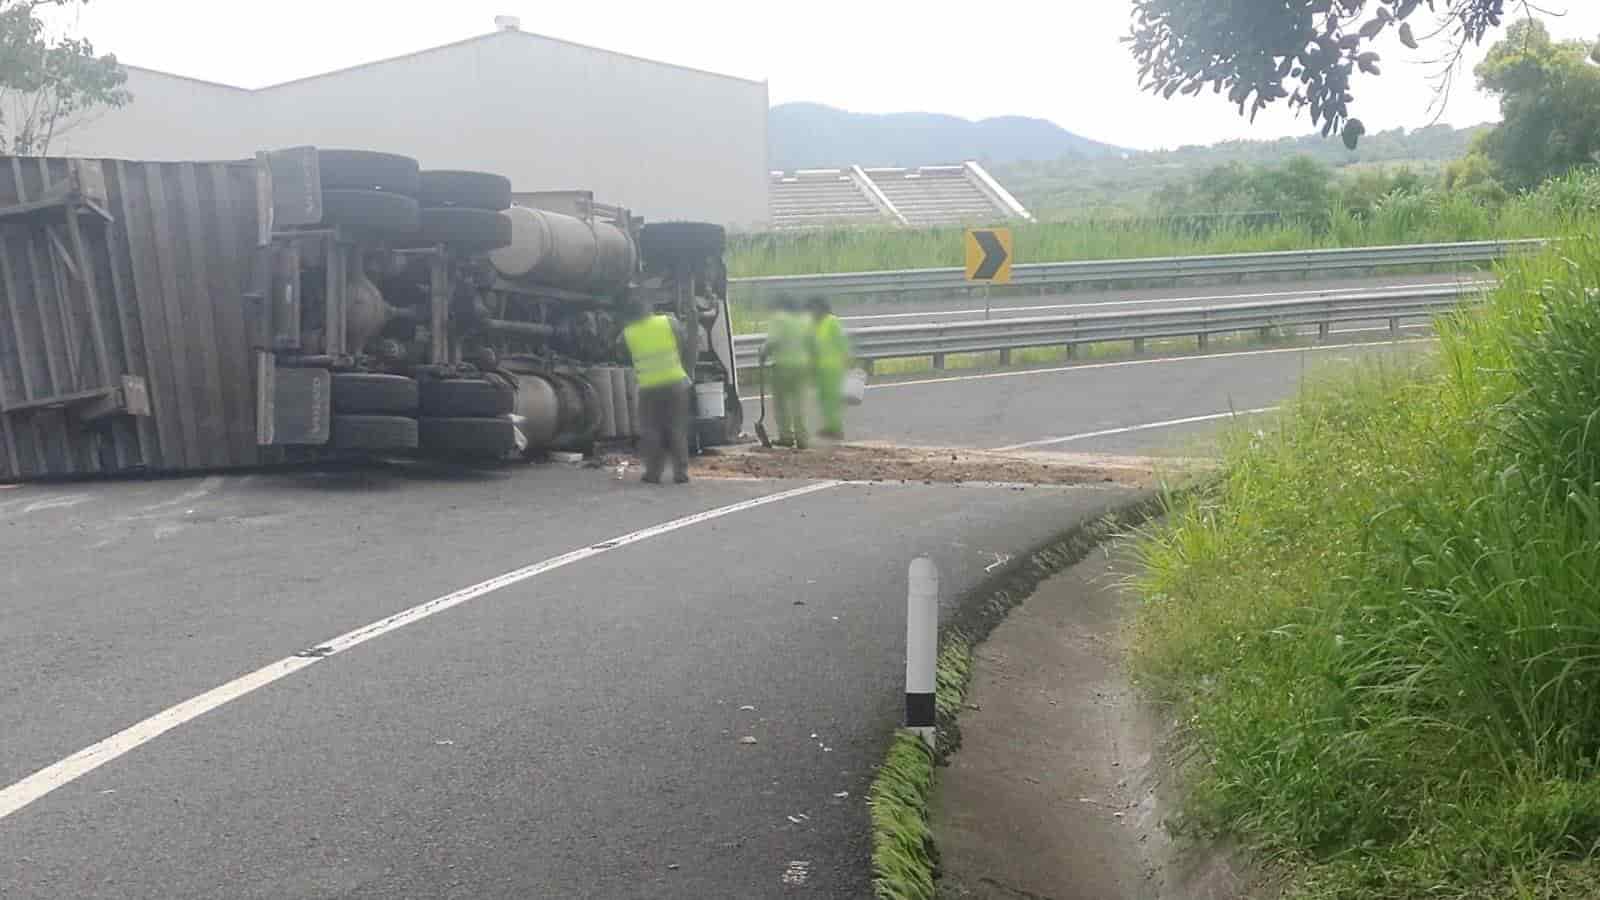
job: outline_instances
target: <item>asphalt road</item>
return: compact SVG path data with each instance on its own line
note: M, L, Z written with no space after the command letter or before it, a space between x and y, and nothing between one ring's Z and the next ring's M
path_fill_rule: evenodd
M1413 336L1402 340L1135 358L1068 365L983 372L959 372L873 381L862 406L847 411L847 438L888 441L911 445L1138 455L1208 452L1208 439L1232 413L1274 407L1292 394L1304 378L1354 363L1407 358L1434 346L1427 337ZM753 423L759 415L759 396L746 399L746 422Z
M865 789L902 706L904 567L917 554L931 554L942 571L947 605L1004 561L1130 495L1125 489L836 484L750 508L734 507L805 485L703 480L683 489L652 488L599 471L550 466L485 471L410 465L384 469L17 487L0 491L0 897L15 898L862 897L868 892ZM1160 423L1279 403L1310 370L1427 347L1421 342L1151 359L878 383L851 419L852 436L910 443L1125 453L1181 448L1221 422Z
M707 480L683 489L651 488L599 471L547 466L485 472L418 467L0 489L0 897L15 898L863 897L867 892L865 789L901 708L905 564L925 552L940 565L947 605L999 563L1126 496L1125 490L843 484L714 517L682 519L796 486ZM29 775L95 744L166 709L176 727L143 743L114 747L48 794ZM385 619L512 570L555 559L427 618ZM236 699L199 714L221 685L239 686ZM672 522L671 529L614 541L636 528ZM328 640L346 632L376 636L362 644Z
M1069 315L1073 313L1108 313L1309 298L1317 295L1396 291L1420 287L1440 287L1481 280L1483 274L1471 271L1459 274L1435 272L1369 277L1341 277L1304 280L1264 280L1200 286L1189 280L1174 287L1084 290L1040 296L999 296L990 301L988 313L991 318ZM857 302L843 297L837 302L841 317L848 327L957 321L984 318L986 309L980 296L937 299L918 298L914 295L903 301L879 301Z

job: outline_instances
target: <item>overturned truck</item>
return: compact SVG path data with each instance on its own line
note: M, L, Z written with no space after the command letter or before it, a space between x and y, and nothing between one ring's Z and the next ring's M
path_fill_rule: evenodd
M383 152L301 148L261 153L251 162L147 163L114 160L0 159L0 481L104 473L218 470L377 453L512 459L553 450L582 451L630 440L638 431L637 387L620 338L624 305L635 303L674 316L683 324L685 368L695 382L696 441L707 446L738 440L742 422L720 226L694 222L647 223L582 191L514 194L508 180L492 173L420 170L415 160Z

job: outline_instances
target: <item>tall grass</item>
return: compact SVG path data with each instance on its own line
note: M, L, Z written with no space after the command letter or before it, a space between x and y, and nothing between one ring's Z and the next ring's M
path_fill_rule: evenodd
M1463 194L1429 192L1390 195L1371 216L1356 216L1336 205L1317 225L1287 223L1257 227L1235 224L1199 231L1152 219L1077 220L1012 224L1017 262L1041 262L1270 251L1407 243L1545 237L1564 224L1600 209L1600 172L1577 172L1500 205L1488 205ZM963 229L838 228L799 232L775 232L736 236L729 242L728 265L733 277L809 274L955 266L963 264Z
M1148 688L1181 710L1191 826L1236 836L1284 862L1300 897L1347 898L1600 896L1600 390L1600 242L1590 233L1551 255L1512 263L1486 309L1442 321L1439 353L1419 363L1391 363L1312 383L1274 426L1226 438L1226 476L1215 488L1174 508L1167 524L1144 537L1143 604L1135 627L1135 661Z

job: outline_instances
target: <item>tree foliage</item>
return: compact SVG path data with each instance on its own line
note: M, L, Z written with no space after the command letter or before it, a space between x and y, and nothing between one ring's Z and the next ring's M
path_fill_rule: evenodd
M1393 30L1401 42L1414 49L1423 40L1451 37L1457 47L1480 42L1485 34L1502 23L1506 8L1518 0L1195 0L1134 0L1134 24L1126 39L1139 66L1141 87L1165 97L1197 94L1208 86L1216 93L1225 92L1241 113L1252 116L1277 101L1307 109L1325 137L1339 130L1347 146L1354 148L1366 129L1359 119L1350 116L1356 74L1380 75L1380 54L1371 47L1384 33ZM1423 8L1443 16L1446 26L1419 35L1413 15Z
M1482 88L1499 96L1503 121L1483 138L1477 150L1493 162L1505 184L1514 188L1529 188L1580 165L1600 163L1600 65L1590 58L1593 48L1579 41L1554 41L1542 22L1529 20L1514 23L1475 71Z
M100 106L120 107L132 98L123 87L127 76L113 55L96 55L88 39L50 36L39 14L47 9L74 6L87 0L0 0L0 137L11 152L20 155L46 153L53 138L68 129L83 113Z

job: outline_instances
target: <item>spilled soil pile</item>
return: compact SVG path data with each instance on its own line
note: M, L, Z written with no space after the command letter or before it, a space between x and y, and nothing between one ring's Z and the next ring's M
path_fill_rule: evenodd
M755 444L723 449L696 459L692 471L700 477L826 479L851 481L953 483L980 482L1062 485L1114 482L1123 485L1146 486L1177 469L1187 467L1187 462L1084 454L1013 453L855 443L799 451L783 448L766 449Z

